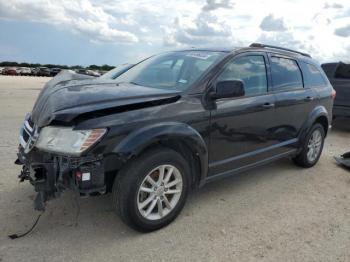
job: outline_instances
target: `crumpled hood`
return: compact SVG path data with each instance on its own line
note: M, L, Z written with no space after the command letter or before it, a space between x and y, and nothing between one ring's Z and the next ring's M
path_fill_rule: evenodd
M39 95L33 109L31 119L39 127L48 125L54 120L68 123L78 116L78 115L105 109L116 108L123 106L138 104L146 102L151 102L178 96L180 92L172 90L172 91L141 86L128 83L121 83L117 84L114 80L109 80L89 77L77 74L70 71L64 71L58 75L47 83Z

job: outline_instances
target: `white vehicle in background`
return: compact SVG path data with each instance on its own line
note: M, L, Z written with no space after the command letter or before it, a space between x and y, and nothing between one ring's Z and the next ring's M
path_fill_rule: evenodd
M91 70L86 70L88 75L96 77L98 77L102 75L98 72Z
M100 73L97 72L92 70L86 69L80 69L76 70L76 73L90 76L97 77L101 76Z
M20 75L23 76L27 76L32 75L32 72L30 68L28 67L22 67L18 69Z

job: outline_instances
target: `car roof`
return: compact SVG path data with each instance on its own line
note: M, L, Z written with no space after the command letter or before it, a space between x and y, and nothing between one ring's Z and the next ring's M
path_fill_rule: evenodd
M196 47L191 48L176 50L174 51L211 51L231 53L250 52L266 52L283 55L295 58L296 59L302 60L313 63L314 64L315 62L311 57L309 54L302 52L277 46L274 46L257 43L254 43L247 47L228 47L220 48L214 47L198 48L194 48Z
M220 48L216 47L190 47L192 48L177 49L172 51L176 52L180 52L195 51L202 51L219 52L226 52L228 53L242 48L240 47L224 47Z

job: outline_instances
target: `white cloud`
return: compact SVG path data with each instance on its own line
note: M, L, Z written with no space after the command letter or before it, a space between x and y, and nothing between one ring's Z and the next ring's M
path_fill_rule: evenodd
M336 60L343 56L350 56L350 37L340 37L334 34L336 28L344 27L344 25L350 24L350 6L350 2L345 1L339 1L336 3L331 3L324 1L305 1L301 0L287 1L275 1L271 0L263 1L255 1L253 9L250 1L235 1L234 8L229 9L223 8L214 9L210 11L211 17L206 17L202 16L203 8L198 12L192 12L192 15L186 16L178 15L178 20L172 25L168 26L169 30L165 32L165 43L180 46L187 45L201 46L205 45L236 46L248 45L253 42L259 42L281 46L302 51L309 53L320 62ZM213 25L217 28L221 28L220 32L225 32L225 34L218 35L214 32L209 30L198 38L194 32L204 32L198 24ZM207 5L207 3L203 3L202 7Z
M233 8L234 4L229 0L206 0L206 3L202 8L203 11L210 11L215 10L221 8L225 8L229 9Z
M346 0L292 0L257 0L253 1L239 0L169 0L165 1L155 0L130 0L126 1L92 0L0 0L0 19L28 21L50 24L66 30L70 30L85 36L92 41L100 44L109 43L121 43L134 44L130 49L130 60L136 57L141 57L175 47L198 46L242 46L258 41L292 48L307 52L322 62L337 59L343 56L350 56L350 2Z
M350 35L350 25L349 25L335 29L334 34L341 37L349 37Z
M276 18L271 14L270 14L263 19L260 25L260 28L264 31L284 31L287 29L284 23L283 18Z
M193 19L189 19L185 17L177 17L172 25L166 29L166 34L164 40L165 44L171 46L199 46L222 45L226 44L226 42L232 40L232 33L231 28L228 24L224 22L220 22L216 16L209 13L201 12L198 16Z
M138 38L132 33L118 29L112 25L115 18L107 13L100 7L91 4L91 2L87 0L69 1L65 0L61 1L39 0L13 0L9 1L5 0L0 0L0 18L11 20L18 20L43 23L56 25L61 28L65 27L76 32L89 36L91 40L111 42L121 42L128 43L137 42Z
M324 9L325 7L325 9L332 8L339 9L343 8L343 5L339 4L340 3L336 3L328 4L330 3L325 3Z

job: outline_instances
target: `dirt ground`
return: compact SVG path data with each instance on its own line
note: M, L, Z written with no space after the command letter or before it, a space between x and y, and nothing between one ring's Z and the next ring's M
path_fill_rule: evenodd
M326 141L324 151L319 163L312 169L302 169L295 166L288 159L277 162L270 165L210 184L191 194L183 211L177 219L167 227L154 233L140 234L130 229L121 222L112 209L110 196L80 199L76 202L73 194L68 192L61 198L49 203L47 208L35 230L28 236L15 240L8 239L7 235L24 231L30 227L38 214L32 208L32 201L35 195L28 182L19 184L17 178L20 168L13 164L18 143L18 131L25 113L31 110L36 97L47 78L0 76L0 261L59 261L240 261L350 261L350 172L337 166L332 156L350 151L350 121L340 120L336 122ZM77 202L81 208L77 218Z

